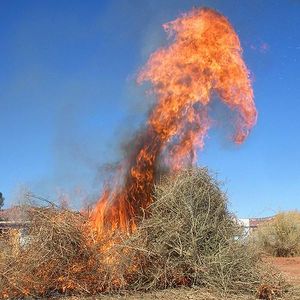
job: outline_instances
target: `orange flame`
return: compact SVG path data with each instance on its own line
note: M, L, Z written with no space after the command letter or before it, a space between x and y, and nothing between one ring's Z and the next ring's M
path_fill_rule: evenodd
M204 146L204 139L211 124L207 111L213 92L231 109L237 112L236 132L234 139L236 143L242 143L255 123L257 116L249 74L242 57L242 49L237 35L227 19L218 13L210 9L194 9L179 18L163 25L164 29L173 40L169 46L159 49L151 55L147 63L138 75L138 82L150 81L157 100L149 115L145 129L138 134L135 138L130 155L122 163L122 184L112 185L106 189L92 212L91 219L95 227L101 231L119 229L129 232L135 229L136 223L136 218L142 215L144 209L152 202L151 193L156 179L160 174L162 164L170 170L178 169L196 162L196 151Z

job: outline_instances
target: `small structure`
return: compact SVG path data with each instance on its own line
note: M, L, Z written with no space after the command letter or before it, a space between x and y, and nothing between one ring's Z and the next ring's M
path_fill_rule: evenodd
M21 215L22 211L21 207L16 206L16 207L11 208L4 210L0 210L0 234L2 234L7 232L11 229L15 229L20 230L24 229L28 226L29 222L27 221L22 221Z
M29 222L23 222L7 221L0 221L0 234L1 234L9 230L10 229L19 229L26 228Z
M271 220L275 217L273 216L269 216L271 217L253 218L248 218L238 219L239 224L243 227L244 227L245 233L245 234L249 234L254 231L261 225L266 222Z

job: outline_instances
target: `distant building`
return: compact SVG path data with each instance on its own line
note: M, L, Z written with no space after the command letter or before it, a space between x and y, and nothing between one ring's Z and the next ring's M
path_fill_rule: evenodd
M269 216L271 217L255 218L246 218L238 219L239 224L244 228L246 234L252 233L251 232L256 230L259 226L265 222L272 220L275 217L273 216Z
M28 222L24 222L22 217L23 213L23 209L18 206L16 206L11 208L3 210L0 210L0 234L2 234L6 232L10 229L20 229L25 228L28 224Z

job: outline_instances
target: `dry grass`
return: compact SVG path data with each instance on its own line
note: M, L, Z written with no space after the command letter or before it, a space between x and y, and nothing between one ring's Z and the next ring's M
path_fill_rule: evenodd
M64 300L128 300L168 300L256 300L258 296L254 295L241 295L243 294L235 295L222 295L218 293L208 290L204 288L187 288L183 287L181 288L177 288L158 291L146 292L138 292L122 294L106 295L101 295L90 297L77 296L69 297L60 297L55 299ZM283 300L300 300L300 289L298 292L282 294L284 295L279 299Z
M2 253L2 258L0 261L0 286L1 296L10 298L17 297L21 295L41 295L45 296L65 292L88 293L102 289L105 282L101 276L100 270L106 270L101 264L100 253L97 248L90 235L85 233L87 229L86 219L79 214L64 210L59 210L53 207L47 208L36 208L30 207L27 211L30 224L27 230L26 241L20 243L20 237L19 232L15 232L13 237L6 238L6 248Z
M18 232L12 232L4 239L5 251L1 251L0 260L0 298L19 298L27 295L35 297L46 297L58 294L91 295L98 293L126 293L140 291L152 292L167 288L188 287L202 287L215 291L219 294L241 294L254 295L263 284L269 288L271 293L278 289L281 294L284 284L281 278L276 272L272 272L260 259L258 253L247 244L237 223L227 207L227 197L222 191L218 182L204 169L191 169L166 177L155 187L154 196L155 201L148 210L146 219L141 220L137 230L130 236L116 233L112 236L95 236L86 217L70 211L53 207L42 208L34 207L27 208L27 218L30 222L27 231L26 239L23 244L19 242Z
M216 290L223 293L254 293L261 284L266 284L273 288L282 286L282 278L276 274L270 275L270 269L264 265L255 249L245 241L234 217L227 209L227 197L222 191L219 184L209 173L206 169L191 169L176 174L171 177L166 177L155 187L154 196L155 201L149 209L150 215L142 221L138 229L125 244L128 250L127 261L128 269L134 269L135 273L131 277L130 288L140 290L149 290L183 286L201 286Z
M279 256L283 257L294 256L300 255L300 212L296 211L291 211L277 214L274 219L267 222L261 225L256 232L254 236L254 241L260 249L268 254L275 256Z

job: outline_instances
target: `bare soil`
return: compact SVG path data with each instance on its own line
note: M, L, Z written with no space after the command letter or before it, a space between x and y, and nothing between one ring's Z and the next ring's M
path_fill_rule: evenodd
M279 257L268 257L266 260L276 267L287 277L290 282L296 285L300 285L300 257L291 257L287 258Z

